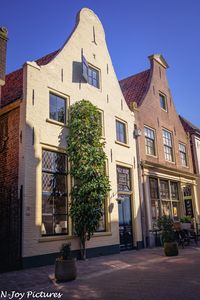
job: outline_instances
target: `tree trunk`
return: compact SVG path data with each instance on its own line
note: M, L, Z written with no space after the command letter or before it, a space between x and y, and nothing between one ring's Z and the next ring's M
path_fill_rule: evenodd
M81 260L86 260L86 233L84 233L82 238L80 240L80 244L81 248L80 246L81 250L80 248L81 252Z

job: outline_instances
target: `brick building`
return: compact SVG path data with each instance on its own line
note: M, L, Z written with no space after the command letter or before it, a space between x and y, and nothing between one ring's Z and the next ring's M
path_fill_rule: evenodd
M189 121L184 118L181 116L180 115L180 119L185 130L188 134L190 138L190 144L192 153L193 161L194 173L196 174L197 178L197 189L198 199L200 199L200 129ZM200 210L200 203L198 200L198 213ZM198 223L200 223L200 215L198 215Z
M14 251L11 242L9 247L5 247L4 255L10 255L16 251L16 247L20 248L22 266L26 267L40 265L53 262L62 243L67 241L71 242L72 250L79 251L79 241L73 233L71 218L67 214L70 198L71 181L68 174L61 167L56 165L58 161L65 162L65 168L69 168L66 157L66 137L68 133L68 110L70 105L82 99L89 100L99 108L103 130L102 137L105 141L105 151L108 159L107 168L112 189L105 204L105 211L99 228L86 246L88 256L99 255L118 252L122 249L136 248L142 246L142 235L137 166L136 143L133 136L134 126L134 114L129 110L120 88L106 44L104 30L97 16L90 9L82 9L78 14L75 28L65 44L58 50L35 61L25 63L22 68L6 76L1 96L0 122L6 128L1 133L4 146L0 160L2 170L1 177L1 185L8 187L7 180L12 181L11 186L15 185L18 191L17 204L21 205L21 215L17 217L18 223L13 223L13 228L22 228L20 237ZM63 183L65 199L61 199L63 204L59 209L61 215L56 213L56 203L49 200L53 192L52 178L57 169L63 170L59 175ZM8 232L4 231L4 235L8 237ZM14 259L20 259L19 255Z
M140 176L140 189L141 201L143 209L143 226L144 234L148 243L151 243L151 231L157 218L163 214L170 215L176 220L184 215L189 215L197 217L198 213L196 186L196 178L194 174L191 150L190 147L190 140L183 127L175 108L167 81L166 72L168 65L162 55L153 55L149 57L150 63L150 69L135 75L129 77L120 81L120 85L125 98L130 108L135 114L137 126L135 132L138 144L138 159L141 165Z

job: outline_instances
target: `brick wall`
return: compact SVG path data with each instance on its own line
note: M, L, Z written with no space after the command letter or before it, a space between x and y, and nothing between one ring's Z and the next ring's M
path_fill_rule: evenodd
M175 108L170 91L166 75L166 69L154 59L151 62L151 80L150 84L149 89L142 104L139 108L139 110L136 115L138 126L142 130L142 134L139 139L140 149L140 153L141 159L151 162L160 164L173 168L188 172L193 172L193 168L191 152L189 139L183 128L178 115ZM154 129L156 134L156 156L146 155L145 150L145 146L144 127L145 125L150 127ZM172 134L173 147L174 155L174 162L169 162L165 160L164 153L162 131L163 128L169 130ZM181 164L179 152L179 142L186 144L187 149L188 163L187 167L182 166ZM160 104L159 93L163 93L166 97L167 103L167 112L160 108Z
M5 188L17 188L18 184L18 175L19 153L19 107L1 116L0 117L0 142L1 140L0 149L0 187Z
M8 33L6 28L0 28L0 82L1 80L4 81L5 79L5 75L6 61L6 57L7 41L7 35Z

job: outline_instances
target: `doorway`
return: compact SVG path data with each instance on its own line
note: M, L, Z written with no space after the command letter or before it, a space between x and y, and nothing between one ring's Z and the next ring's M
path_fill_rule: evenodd
M131 196L129 195L120 195L120 198L118 202L119 222L119 226L120 246L120 251L133 249L133 233L132 226L131 207Z

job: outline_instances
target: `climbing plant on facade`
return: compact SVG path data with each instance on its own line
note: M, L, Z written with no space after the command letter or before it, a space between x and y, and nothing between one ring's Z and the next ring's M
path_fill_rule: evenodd
M67 152L70 163L70 173L74 181L71 194L71 204L70 211L76 235L79 236L81 248L81 255L84 260L86 257L86 240L89 240L98 227L99 222L102 216L103 206L106 198L110 189L110 185L109 180L105 173L106 155L103 148L105 143L102 140L102 126L100 120L100 114L96 106L86 100L82 100L71 106L70 111L69 134L67 138Z

